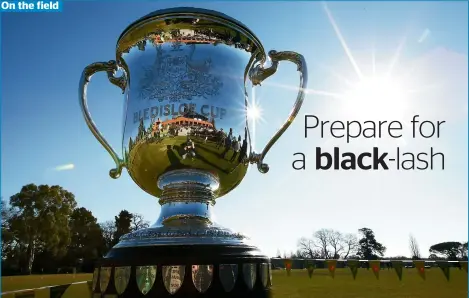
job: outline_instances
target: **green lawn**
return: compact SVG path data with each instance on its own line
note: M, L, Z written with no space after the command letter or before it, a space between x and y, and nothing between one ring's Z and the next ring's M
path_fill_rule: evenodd
M324 298L379 298L383 297L402 298L464 298L468 297L468 276L466 272L455 268L451 268L451 278L448 282L439 268L427 269L425 282L420 278L415 269L404 269L403 280L399 281L393 270L380 270L380 280L376 280L372 272L365 269L359 269L357 278L354 282L349 269L337 269L335 279L330 278L327 269L317 269L314 273L310 280L305 270L293 270L291 276L287 276L284 270L273 272L273 287L274 297L293 298L319 297ZM2 277L2 292L23 289L37 288L42 286L63 284L80 281L91 280L91 274L79 274L75 276L71 275L57 275ZM82 297L89 297L87 284L81 284L70 287L64 294L63 298ZM48 290L38 290L36 298L48 297ZM2 297L13 297L11 294Z
M334 280L330 277L327 269L317 269L310 280L306 270L293 270L290 277L287 276L285 271L280 271L274 272L273 283L274 297L297 298L315 297L326 298L359 298L379 298L383 297L402 298L414 298L418 297L427 298L464 298L468 297L468 276L465 271L453 268L451 270L451 280L448 282L439 268L434 268L427 270L425 282L421 279L416 270L417 269L404 269L402 281L399 280L394 270L380 270L380 279L377 281L371 270L359 269L355 282L349 269L337 269Z
M2 293L12 291L23 289L30 289L42 287L73 283L83 281L92 280L92 274L62 274L60 275L38 275L24 276L2 277ZM76 285L72 285L64 294L64 298L81 297L89 297L89 291L86 284L80 284ZM49 289L41 289L36 291L36 298L49 298ZM2 298L13 298L15 295L2 295Z

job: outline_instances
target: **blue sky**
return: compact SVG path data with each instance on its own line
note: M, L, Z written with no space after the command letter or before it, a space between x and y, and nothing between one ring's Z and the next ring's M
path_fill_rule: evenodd
M159 213L158 201L139 189L126 173L116 181L107 175L114 163L88 130L78 104L78 82L83 68L91 62L113 60L116 41L123 29L133 21L154 10L176 6L194 6L217 10L236 18L251 28L262 41L266 50L293 50L305 55L309 68L309 93L298 119L266 157L272 171L263 176L253 167L238 188L218 201L215 210L220 224L246 233L269 254L295 250L297 240L321 228L332 228L345 232L353 232L365 226L374 229L378 240L388 247L388 255L407 255L409 232L416 237L425 256L429 246L440 241L467 241L467 88L468 16L467 2L331 2L325 6L319 2L215 2L179 3L164 2L65 2L62 13L11 13L2 15L2 108L2 162L1 195L8 198L27 183L58 184L75 194L79 205L91 210L99 221L111 220L122 209L142 214L150 221L155 221ZM414 152L426 151L431 147L446 152L446 171L406 172L316 172L312 165L305 171L297 172L292 169L293 153L302 151L313 160L314 147L321 146L325 149L334 144L351 151L368 150L373 144L362 141L347 145L341 140L325 140L316 135L304 140L303 114L314 114L326 120L348 119L378 115L372 108L343 109L344 103L329 95L346 92L349 88L342 77L357 81L356 64L364 75L384 73L393 64L392 77L398 80L411 73L405 81L407 89L420 89L406 98L406 105L392 104L396 111L381 116L390 119L400 114L407 123L412 112L428 119L447 120L443 138L422 141L405 138L397 144L385 141L379 145L394 152L396 145ZM256 149L260 149L286 118L295 99L299 76L292 65L284 64L277 74L255 92L262 108L264 121L256 126ZM123 98L118 89L108 83L104 75L95 75L88 90L90 110L97 125L116 150L121 148L122 132ZM354 58L352 63L338 37L334 22ZM74 169L58 171L55 167L73 163Z

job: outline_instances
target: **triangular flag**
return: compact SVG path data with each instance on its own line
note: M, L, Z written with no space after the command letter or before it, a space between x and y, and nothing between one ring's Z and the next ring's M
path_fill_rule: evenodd
M306 267L308 272L309 278L312 278L313 273L315 268L315 264L314 261L307 261L306 263Z
M287 273L287 274L289 277L291 272L292 266L292 260L287 259L285 260L284 261L285 266Z
M438 265L441 269L447 280L448 282L450 279L450 269L449 264L450 263L442 261L444 262L437 262Z
M379 278L380 266L381 262L378 260L372 260L374 261L369 261L369 265L373 272L373 273L378 280Z
M330 274L332 278L335 278L335 271L337 263L337 260L326 260L327 266Z
M391 261L392 266L395 270L396 274L397 274L400 281L402 280L403 264L403 262L401 261Z
M35 291L33 290L27 290L29 291L18 292L20 293L15 293L14 296L16 298L34 298L35 296Z
M462 262L458 262L460 263L460 267L464 269L467 274L468 270L468 262L466 261Z
M360 265L359 260L347 260L347 265L350 269L352 273L354 281L356 278L356 276L358 271L359 263Z
M63 294L67 289L70 285L71 284L64 284L66 285L61 285L50 287L50 298L61 298Z
M422 279L424 280L426 279L425 272L425 261L413 261L414 265L415 265L418 272Z

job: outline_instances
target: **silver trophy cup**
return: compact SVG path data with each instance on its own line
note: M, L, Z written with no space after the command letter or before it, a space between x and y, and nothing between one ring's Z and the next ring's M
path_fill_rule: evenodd
M267 56L261 41L242 23L218 12L193 8L175 8L154 12L131 24L121 35L117 43L115 61L93 63L84 69L80 83L80 102L85 120L92 133L113 158L116 167L110 170L111 178L119 178L124 167L136 184L147 193L158 198L161 205L161 213L155 224L149 228L133 232L122 237L114 249L129 247L189 245L248 245L244 236L218 225L213 219L213 207L217 199L228 193L238 186L246 174L249 164L256 164L260 172L265 173L270 169L263 161L266 154L294 120L303 102L307 79L307 68L303 56L297 53L270 51ZM251 150L249 111L251 87L261 83L276 72L280 61L289 61L297 65L300 76L299 92L287 120L259 154ZM102 71L106 72L110 82L122 90L125 104L121 155L115 152L96 127L87 108L87 86L93 74ZM271 61L270 66L265 66L268 56ZM122 71L122 77L115 76L118 71Z

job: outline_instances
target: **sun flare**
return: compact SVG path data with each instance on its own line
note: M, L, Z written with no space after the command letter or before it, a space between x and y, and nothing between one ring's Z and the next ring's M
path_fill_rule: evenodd
M371 77L364 77L343 94L344 106L346 113L361 118L363 117L372 119L401 118L403 113L406 109L406 89L403 83L394 78L384 76L382 77L375 76Z
M247 115L248 119L256 121L256 120L260 119L262 114L261 111L260 107L258 105L254 104L247 108Z

